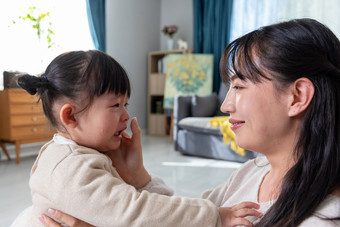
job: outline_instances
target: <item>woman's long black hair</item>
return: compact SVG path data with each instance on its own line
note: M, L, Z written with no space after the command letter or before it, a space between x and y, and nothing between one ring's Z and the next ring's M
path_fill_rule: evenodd
M300 130L300 134L294 153L297 162L287 173L284 178L280 194L277 200L256 226L267 227L297 226L310 216L314 214L315 210L326 197L340 187L340 151L339 147L340 111L340 42L330 29L313 19L297 19L260 28L237 39L227 46L222 57L220 65L224 81L229 79L230 74L234 74L242 80L249 80L256 83L264 79L271 79L278 90L283 89L298 78L305 77L312 81L315 88L314 96L305 114ZM259 64L253 60L254 53L259 60ZM272 78L264 76L264 70L270 74Z

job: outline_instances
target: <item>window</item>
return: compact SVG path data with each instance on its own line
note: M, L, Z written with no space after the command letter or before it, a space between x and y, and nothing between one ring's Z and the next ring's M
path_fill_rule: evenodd
M32 74L37 74L42 73L53 58L64 52L74 50L83 50L94 49L88 24L85 0L28 0L13 0L9 1L0 1L0 32L1 36L0 41L0 74L4 71L15 71L26 72ZM47 48L47 39L42 36L39 42L38 37L29 20L25 20L19 19L19 16L25 17L29 11L29 7L36 7L36 9L43 13L48 11L50 14L46 21L51 22L51 30L55 33L52 37L52 42L55 43L51 48ZM45 23L42 22L42 28ZM0 84L2 86L2 78ZM14 25L13 20L16 22Z
M338 19L340 11L340 5L338 0L302 0L298 1L294 0L259 0L255 1L251 0L238 0L233 2L232 27L230 41L231 41L259 27L271 24L296 18L302 18L307 17L315 19L329 27L339 38L340 36L340 22Z

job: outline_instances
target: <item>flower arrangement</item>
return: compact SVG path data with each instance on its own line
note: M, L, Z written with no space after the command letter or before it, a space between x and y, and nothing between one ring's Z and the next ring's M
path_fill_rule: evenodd
M177 25L171 25L167 26L164 26L162 30L161 30L164 34L170 36L168 37L173 38L174 34L176 33L178 29Z

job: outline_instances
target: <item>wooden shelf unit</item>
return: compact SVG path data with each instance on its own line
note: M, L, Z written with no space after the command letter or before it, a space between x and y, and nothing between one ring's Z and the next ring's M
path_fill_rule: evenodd
M186 52L185 50L173 50L169 51L153 51L148 54L148 101L147 99L148 107L148 134L154 136L164 136L169 135L171 124L171 116L164 111L163 106L163 101L164 95L166 74L159 71L159 60L160 60L169 54L182 54Z
M37 97L29 95L24 89L6 89L1 91L0 92L0 145L8 158L9 159L8 153L3 143L7 142L15 144L16 150L16 162L20 164L20 145L22 144L46 141L50 140L55 132L48 125L47 120L44 115L41 104L37 104Z

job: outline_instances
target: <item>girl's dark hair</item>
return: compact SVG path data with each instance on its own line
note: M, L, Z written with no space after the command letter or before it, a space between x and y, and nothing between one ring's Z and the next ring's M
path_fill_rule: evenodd
M295 148L296 163L287 173L283 181L280 195L275 203L256 226L267 227L297 226L313 213L323 200L335 190L340 188L340 156L339 147L340 125L339 121L340 107L340 43L337 37L325 26L313 19L297 19L260 28L241 37L229 44L225 50L220 63L221 71L224 81L228 82L230 76L235 76L243 80L248 80L256 83L266 79L272 80L277 89L283 89L297 79L303 77L308 78L313 84L315 88L314 96L305 114L300 130L299 139ZM265 73L270 74L271 78L267 77ZM255 62L254 56L259 61Z
M95 96L100 96L107 92L113 92L116 94L126 94L130 97L131 90L128 76L122 66L110 56L103 52L95 50L87 51L74 51L65 53L58 56L49 64L44 74L39 77L29 75L25 75L18 78L18 85L23 88L32 95L38 94L42 104L44 112L53 127L57 127L58 123L52 111L54 102L60 98L65 97L78 102L84 102L84 95L88 103L85 108L90 105Z

